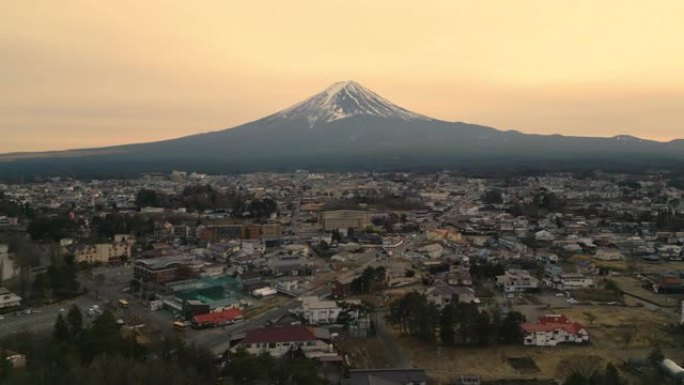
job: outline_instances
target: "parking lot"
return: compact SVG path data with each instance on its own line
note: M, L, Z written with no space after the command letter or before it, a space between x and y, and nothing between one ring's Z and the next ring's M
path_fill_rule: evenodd
M87 310L98 303L95 299L89 296L82 296L75 299L41 307L32 310L29 315L26 311L14 313L4 314L0 320L0 339L4 338L10 335L25 332L44 333L51 332L57 316L62 308L66 311L74 304L80 307L84 315L84 319L87 319Z

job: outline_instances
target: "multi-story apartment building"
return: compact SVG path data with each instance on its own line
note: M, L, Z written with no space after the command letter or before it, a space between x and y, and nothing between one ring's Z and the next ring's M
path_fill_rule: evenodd
M347 229L352 228L356 230L359 229L364 229L370 225L370 214L364 211L350 210L337 210L333 211L325 211L319 214L319 221L327 232L328 231L340 229Z
M96 263L104 263L104 264L120 262L130 259L132 248L135 242L134 237L127 235L115 235L113 243L102 243L87 245L80 245L74 249L75 262Z

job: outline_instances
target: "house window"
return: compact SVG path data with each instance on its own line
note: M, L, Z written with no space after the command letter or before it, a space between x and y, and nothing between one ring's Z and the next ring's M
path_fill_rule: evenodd
M269 343L268 346L271 350L272 349L276 347L276 344L274 343Z

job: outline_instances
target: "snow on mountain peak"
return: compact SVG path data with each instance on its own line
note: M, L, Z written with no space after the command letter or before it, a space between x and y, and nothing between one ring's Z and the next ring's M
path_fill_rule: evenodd
M400 119L405 120L432 120L427 117L407 110L392 103L370 90L353 81L336 82L323 91L291 107L277 113L272 117L291 119L306 119L311 127L318 123L330 122L354 116L361 115Z

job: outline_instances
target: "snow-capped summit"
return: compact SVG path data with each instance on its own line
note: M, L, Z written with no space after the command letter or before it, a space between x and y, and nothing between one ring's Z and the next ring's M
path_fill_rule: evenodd
M406 120L433 120L425 116L407 110L394 104L373 92L353 81L347 81L334 83L323 91L293 106L274 114L271 118L296 119L304 119L308 121L310 126L320 123L330 122L358 115L363 115Z

